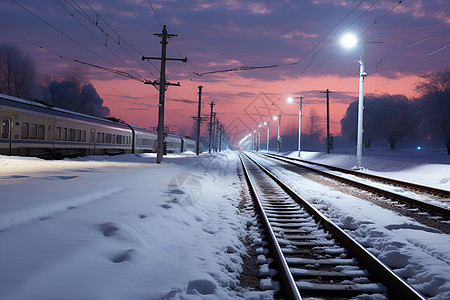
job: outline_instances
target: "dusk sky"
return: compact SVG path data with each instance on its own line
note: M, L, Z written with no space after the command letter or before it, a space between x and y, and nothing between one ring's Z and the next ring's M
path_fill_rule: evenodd
M219 120L224 123L233 139L239 139L276 114L282 114L282 135L297 128L298 105L285 103L288 96L303 96L304 127L313 108L318 114L325 129L326 97L321 91L330 90L331 133L340 135L340 121L349 103L358 98L359 45L353 49L344 49L338 41L344 32L351 32L372 42L367 44L365 94L374 93L404 94L410 97L417 96L413 87L420 73L441 70L450 66L450 2L446 0L390 0L240 1L206 1L90 0L5 0L0 3L0 43L13 44L36 62L36 66L40 74L60 74L79 67L85 72L111 111L111 115L147 128L157 125L158 92L153 86L100 69L73 62L77 60L102 67L126 72L141 80L155 80L159 75L160 62L156 60L151 63L141 60L142 55L159 57L161 50L160 39L153 33L160 33L165 24L169 33L177 34L168 45L168 57L177 58L188 57L188 64L175 61L167 62L167 77L170 82L180 82L181 87L169 86L166 96L166 124L178 134L192 135L193 117L197 113L198 86L203 85L203 115L209 114L209 102L214 101ZM248 70L212 73L199 76L194 74L233 69L243 66L258 67L273 66ZM271 138L276 136L276 121L271 122ZM203 126L202 135L207 135L207 127Z

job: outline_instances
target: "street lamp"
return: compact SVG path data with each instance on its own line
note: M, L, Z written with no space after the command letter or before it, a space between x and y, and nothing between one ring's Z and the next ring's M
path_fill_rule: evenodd
M269 122L264 122L264 125L267 125L267 152L269 152Z
M364 93L364 80L367 75L365 71L365 49L367 42L365 38L360 42L361 46L361 51L359 63L360 63L360 72L359 87L358 110L358 116L357 139L357 152L356 165L352 168L355 170L363 170L362 161L362 155L363 133L363 113L364 105L363 107ZM347 48L351 48L355 46L358 42L355 36L350 34L346 34L341 40L342 45Z
M262 126L262 124L259 124L258 129L258 140L257 138L258 142L257 147L257 151L260 151L260 146L261 142L260 137L260 129Z
M298 138L298 157L301 157L301 126L302 108L302 103L303 97L290 97L286 100L290 103L292 103L296 100L294 99L299 99L299 103L298 101L299 107L299 122L298 131L299 129Z
M278 155L280 153L281 141L280 133L281 119L281 115L277 115L273 117L273 120L277 120L278 118L278 124L277 141L277 151Z

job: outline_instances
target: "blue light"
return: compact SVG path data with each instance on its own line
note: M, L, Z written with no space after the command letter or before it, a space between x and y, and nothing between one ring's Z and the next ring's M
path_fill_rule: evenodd
M421 150L421 147L419 146L418 145L417 150Z

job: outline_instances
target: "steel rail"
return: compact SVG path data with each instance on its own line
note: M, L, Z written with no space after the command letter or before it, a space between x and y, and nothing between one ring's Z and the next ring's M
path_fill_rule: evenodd
M441 196L446 198L450 198L450 191L434 187L426 186L415 183L400 180L392 178L383 177L383 176L365 173L358 171L346 169L334 166L327 165L315 162L305 160L297 158L288 157L280 155L270 153L266 153L263 155L274 157L278 157L286 159L291 160L302 162L327 168L334 171L338 171L347 174L353 175L359 177L381 181L402 186L421 190Z
M362 177L361 173L316 163L295 159L288 158L271 154L265 154L265 156L292 164L315 172L327 177L338 180L347 184L393 199L424 209L436 214L441 215L447 218L450 218L450 209L407 197L399 194L388 191L346 178L307 166L299 164L295 161L316 165L330 169L334 171L339 171L345 173ZM377 179L394 183L391 179L373 175L375 176L371 177L372 175L364 174L363 176L371 179ZM410 183L403 182L404 187L412 187L418 189L426 189L427 187L414 184L408 185ZM439 190L443 192L447 192L443 190ZM450 192L449 194L448 197L450 197Z
M334 238L344 245L349 252L355 257L369 270L378 275L379 279L388 287L390 293L397 295L401 299L417 299L424 300L425 298L388 267L369 252L365 248L349 235L336 225L323 214L308 202L303 199L294 191L277 177L246 154L245 155L270 177L287 193L298 203L303 206L306 210L332 234Z
M284 288L283 291L288 299L296 299L300 300L302 299L287 263L285 259L274 232L271 226L267 216L263 208L259 197L257 194L254 186L255 186L250 176L247 168L240 153L239 156L241 161L248 187L256 205L256 207L261 218L261 221L269 241L270 248L276 262L279 272L280 278Z

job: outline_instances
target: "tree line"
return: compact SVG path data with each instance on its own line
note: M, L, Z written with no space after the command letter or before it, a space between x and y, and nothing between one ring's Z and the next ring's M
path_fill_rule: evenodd
M370 148L374 142L387 141L391 149L396 149L400 143L418 144L423 143L446 146L448 155L450 152L450 70L447 68L442 70L420 75L419 80L415 87L421 96L409 100L405 95L392 95L388 94L380 95L370 94L364 98L364 146ZM344 116L341 120L341 134L350 141L356 140L358 102L354 101L349 105Z
M72 71L62 76L52 75L39 75L36 68L35 63L29 56L24 55L14 46L7 44L0 46L0 93L21 98L38 101L53 106L98 117L104 117L108 116L110 112L109 108L103 105L103 100L98 94L95 88L85 77L80 71Z

